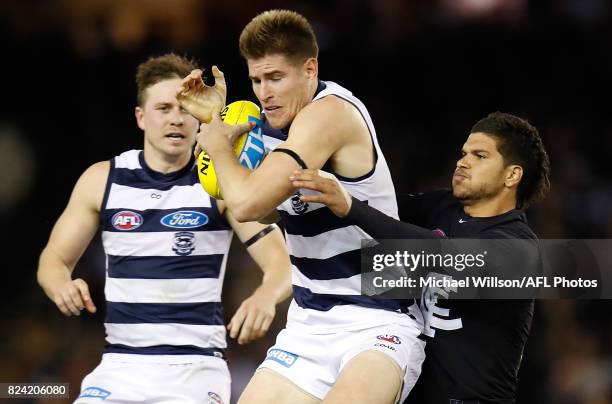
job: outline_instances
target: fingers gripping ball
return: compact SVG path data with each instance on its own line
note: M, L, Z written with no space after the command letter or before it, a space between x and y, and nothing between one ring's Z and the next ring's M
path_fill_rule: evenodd
M234 143L234 151L240 163L244 166L252 170L257 168L263 159L265 151L261 130L261 116L260 111L257 105L249 101L236 101L226 106L221 113L221 117L225 123L232 125L242 124L252 121L257 125L249 132L240 136ZM209 156L203 150L197 158L199 180L203 187L210 196L216 199L223 199L217 178L213 162Z

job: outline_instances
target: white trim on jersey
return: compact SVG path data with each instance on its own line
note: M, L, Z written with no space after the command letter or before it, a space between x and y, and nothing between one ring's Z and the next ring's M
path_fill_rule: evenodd
M292 265L292 281L293 285L309 289L311 292L319 294L346 295L359 295L361 292L361 273L347 278L338 278L326 280L318 280L310 279L300 272L298 268L294 265Z
M372 238L356 226L351 226L333 230L311 237L290 234L286 234L286 239L287 245L293 256L303 258L325 259L347 252L361 249L361 239L370 239Z
M110 255L121 256L178 256L173 249L174 243L174 232L113 232L103 231L102 235L102 239L106 254ZM190 231L195 236L194 245L194 250L189 256L199 255L222 254L226 254L233 234L232 230L218 230L216 231ZM177 232L186 230L176 229Z
M105 293L107 301L112 302L135 303L188 303L211 302L220 302L221 294L219 280L215 278L177 279L136 279L114 278L106 277Z
M270 136L264 135L262 135L267 152L275 149L281 144L285 142L284 140L278 139Z
M130 209L143 211L149 209L176 209L177 206L185 207L185 201L193 201L195 207L212 207L210 199L203 189L200 183L182 186L175 186L168 190L146 189L136 188L113 183L111 186L108 200L105 209Z
M172 323L147 323L131 324L105 323L107 337L107 341L111 344L118 344L136 347L145 347L161 345L172 345L176 346L185 345L191 345L205 348L212 347L226 348L227 344L225 338L226 333L224 325L196 325Z
M116 157L115 158L115 168L125 168L133 170L136 169L142 169L139 159L140 150L129 150Z

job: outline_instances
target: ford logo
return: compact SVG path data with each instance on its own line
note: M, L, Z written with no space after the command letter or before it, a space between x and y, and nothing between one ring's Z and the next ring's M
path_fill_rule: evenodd
M178 211L164 216L160 221L161 224L167 227L182 229L188 229L195 228L203 226L208 223L208 218L205 214L195 211Z

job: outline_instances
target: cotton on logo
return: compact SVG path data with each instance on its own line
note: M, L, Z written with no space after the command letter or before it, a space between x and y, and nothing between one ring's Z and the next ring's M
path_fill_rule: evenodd
M141 215L137 213L130 211L121 211L112 216L111 220L112 226L116 229L122 231L130 231L135 229L142 225L143 219Z

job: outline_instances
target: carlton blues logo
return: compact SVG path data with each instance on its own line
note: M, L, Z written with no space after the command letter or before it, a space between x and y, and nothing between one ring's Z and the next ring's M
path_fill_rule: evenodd
M130 211L121 211L112 216L111 220L112 226L116 229L122 231L130 231L135 229L141 226L143 222L143 218L140 214Z

